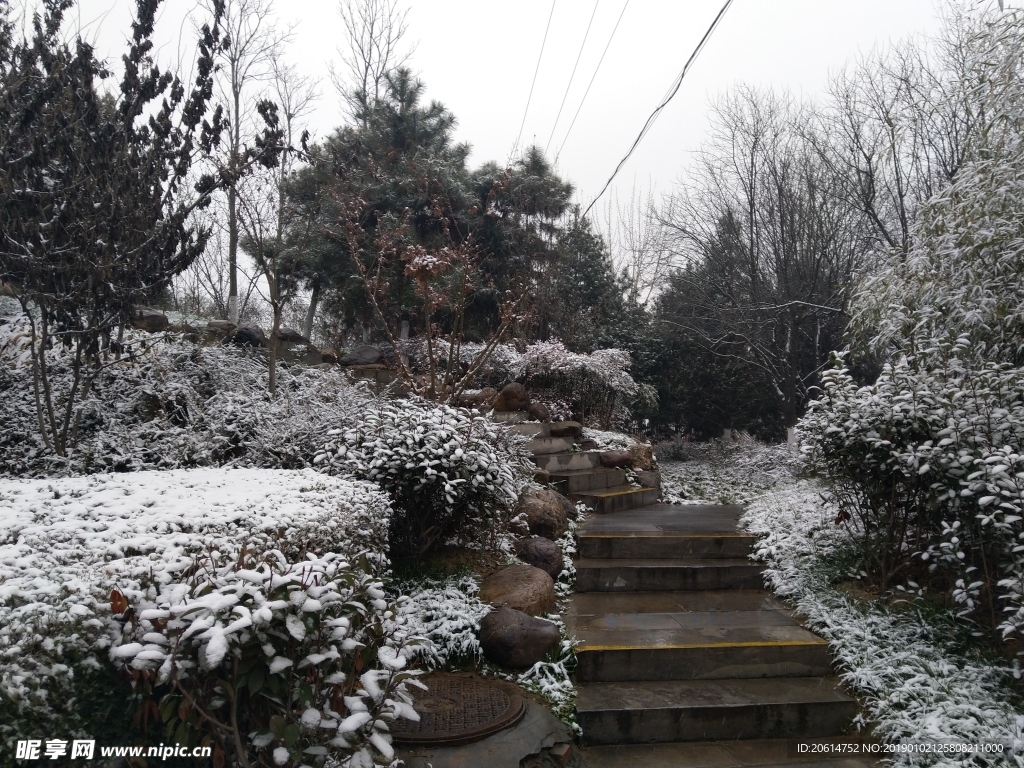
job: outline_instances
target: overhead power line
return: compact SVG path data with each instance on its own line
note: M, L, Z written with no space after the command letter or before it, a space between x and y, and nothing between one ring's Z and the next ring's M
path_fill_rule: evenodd
M584 218L608 188L617 174L628 160L638 145L653 125L659 115L679 90L684 78L692 65L696 60L734 0L726 0L708 29L692 53L667 94L648 118L636 139L626 154L620 161L602 189L583 213Z
M513 152L518 149L523 129L532 97L543 54L555 7L557 0L553 0L552 5L544 35L534 75L519 132L515 144L513 148Z
M560 145L555 160L557 162L577 119L584 104L603 61L630 1L626 1L611 34L593 74L586 90L567 132Z
M545 148L545 155L550 146L570 89L583 51L599 4L600 0L596 0L593 10L570 77L559 109L552 130Z

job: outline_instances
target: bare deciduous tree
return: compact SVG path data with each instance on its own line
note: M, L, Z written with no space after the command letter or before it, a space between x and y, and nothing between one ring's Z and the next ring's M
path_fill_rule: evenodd
M229 113L230 126L225 164L230 168L236 165L245 152L245 143L252 138L254 128L258 125L256 105L261 94L251 91L273 79L273 62L293 35L291 29L281 30L274 26L273 0L224 0L224 25L229 43L218 53L222 67L218 82ZM232 322L239 322L238 285L238 247L240 231L238 217L238 191L235 185L229 185L226 190L227 208L225 225L227 229L228 286L227 315ZM204 4L211 6L216 0L204 0Z
M642 196L634 184L628 201L623 203L616 194L609 199L605 207L601 228L616 268L625 279L628 299L632 305L646 306L671 269L671 251L667 246L664 236L665 231L658 221L655 190L649 185L646 196Z
M668 243L682 268L673 276L675 300L664 304L658 320L686 334L692 342L721 357L738 359L760 370L775 391L787 428L796 424L823 361L841 340L852 272L861 249L859 215L836 196L834 171L819 159L807 139L812 114L786 96L739 87L715 104L716 121L711 139L690 181L668 199L659 214Z
M408 10L401 10L398 0L339 0L338 12L345 29L345 46L337 48L342 66L330 66L330 76L339 96L351 115L356 118L382 97L387 75L406 64L415 50L415 45L403 48L403 39L406 35Z
M284 147L279 165L262 174L253 176L238 190L239 222L244 235L244 246L253 259L267 285L267 299L272 311L272 325L269 354L269 390L272 395L276 392L276 370L281 338L281 323L284 310L297 288L294 271L308 244L315 224L311 217L285 224L288 216L284 186L301 152L294 145L299 120L308 115L319 95L316 81L300 74L294 65L285 64L278 54L272 60L271 92L278 105ZM289 230L285 238L286 225Z

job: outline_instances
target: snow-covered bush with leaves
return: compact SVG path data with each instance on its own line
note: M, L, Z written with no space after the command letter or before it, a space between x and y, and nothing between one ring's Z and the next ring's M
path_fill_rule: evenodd
M906 357L888 365L873 386L859 387L844 368L830 371L824 377L822 398L813 404L802 426L807 435L805 446L812 464L832 481L832 495L839 509L837 522L846 522L860 544L861 566L881 589L891 588L909 581L948 591L964 615L1009 637L1024 627L1024 377L1022 370L994 363L975 368L959 354L970 345L967 337L947 352L942 366Z
M965 31L969 38L965 47L982 125L969 155L950 186L922 208L908 256L893 255L862 281L852 300L851 336L857 352L870 351L886 364L874 386L859 387L841 366L825 376L822 395L801 426L812 463L833 482L841 521L847 521L862 543L862 566L882 589L910 580L949 592L964 616L1011 637L1024 628L1024 538L1021 452L1024 444L1024 190L1024 14L1014 11Z
M439 580L431 580L399 584L394 591L407 596L403 609L408 619L410 632L429 641L414 648L417 656L427 667L434 669L464 662L477 663L483 658L478 638L480 620L492 609L478 598L479 585L473 577L466 575Z
M371 484L332 477L310 470L206 469L111 474L41 480L5 480L0 490L0 620L0 739L6 742L19 734L63 733L95 737L101 732L93 716L109 716L93 705L117 690L108 650L122 641L122 628L110 611L113 590L130 606L152 602L171 584L186 583L197 557L216 553L225 558L277 550L288 563L299 563L309 552L325 558L328 554L353 562L363 551L373 554L383 568L390 509L386 496ZM123 700L114 711L124 712Z
M958 742L977 745L994 740L1020 747L1024 726L1016 690L1019 667L987 659L964 642L965 628L956 626L948 613L925 609L922 604L887 605L883 600L862 600L835 585L851 578L850 568L856 569L857 543L848 530L833 523L840 510L834 501L821 500L822 485L815 481L801 480L787 483L753 501L740 523L760 538L756 555L767 564L766 576L774 592L790 602L811 629L829 641L843 682L862 702L864 711L855 723L886 743L915 742ZM958 766L1024 765L1024 755L1007 747L1003 754L965 754L956 759ZM891 764L902 767L951 764L949 756L910 751L895 753Z
M242 551L201 553L185 573L187 578L154 585L156 596L136 603L121 602L125 623L123 641L111 648L111 659L140 673L138 687L147 696L141 705L158 713L167 737L183 744L211 744L234 764L290 766L327 764L369 768L382 760L388 765L395 757L387 724L400 717L417 719L407 685L419 672L406 669L417 640L409 636L399 604L389 602L367 559L352 565L336 554L313 555L291 561L276 549L261 551L242 541Z
M267 394L267 362L261 355L229 347L196 345L172 338L154 343L147 334L128 334L133 353L108 364L80 405L81 419L77 445L67 458L56 457L44 447L36 417L31 368L24 352L27 324L21 319L0 325L0 394L6 405L0 412L0 475L39 476L225 465L300 468L308 466L323 440L323 423L343 424L375 399L370 393L349 383L342 370L324 370L299 366L279 367L276 398ZM58 350L53 350L49 365L53 387L70 386L70 361Z
M390 495L394 510L390 534L391 552L394 557L419 556L436 544L457 537L461 542L498 548L501 537L507 532L521 487L531 467L524 438L470 410L413 399L383 401L368 409L354 426L330 430L330 440L313 460L322 469L350 474L376 483Z
M629 372L632 362L630 353L619 349L602 349L589 353L572 352L558 339L527 344L521 351L511 344L494 346L486 365L476 374L477 383L500 387L513 381L523 382L537 400L555 405L568 404L574 413L568 414L559 406L560 415L572 415L606 428L612 426L614 414L623 415L625 405L641 397L649 407L652 396L656 402L657 394L652 388L639 386ZM484 348L482 344L465 343L458 349L459 363L468 367ZM406 350L416 360L425 356L421 341L408 342ZM440 347L437 354L450 355L448 348Z

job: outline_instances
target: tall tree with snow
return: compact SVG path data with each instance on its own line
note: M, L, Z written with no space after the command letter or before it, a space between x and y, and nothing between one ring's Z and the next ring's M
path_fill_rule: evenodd
M195 81L191 88L154 62L152 37L160 0L138 0L129 47L123 58L124 73L116 89L103 90L111 74L85 41L64 42L60 25L73 0L47 0L43 14L34 17L31 38L13 42L0 71L0 151L6 171L0 179L0 280L11 284L33 328L32 356L39 427L50 449L65 456L74 445L78 420L76 403L87 397L95 377L111 353L117 356L117 335L139 304L149 301L194 260L205 246L209 232L193 224L193 214L208 204L211 193L238 177L254 161L276 162L278 138L274 130L236 164L195 180L191 173L196 159L212 154L225 125L221 110L211 108L215 56L223 45L220 2L199 34ZM50 365L69 366L73 373L68 391L54 391L49 374ZM277 116L269 103L261 111L273 123Z

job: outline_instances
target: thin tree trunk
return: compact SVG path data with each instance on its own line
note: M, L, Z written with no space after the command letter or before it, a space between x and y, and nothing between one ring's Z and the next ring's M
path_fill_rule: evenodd
M312 340L313 325L316 311L320 295L320 288L319 283L314 283L310 297L308 310L307 311L303 329L303 334L307 339Z

